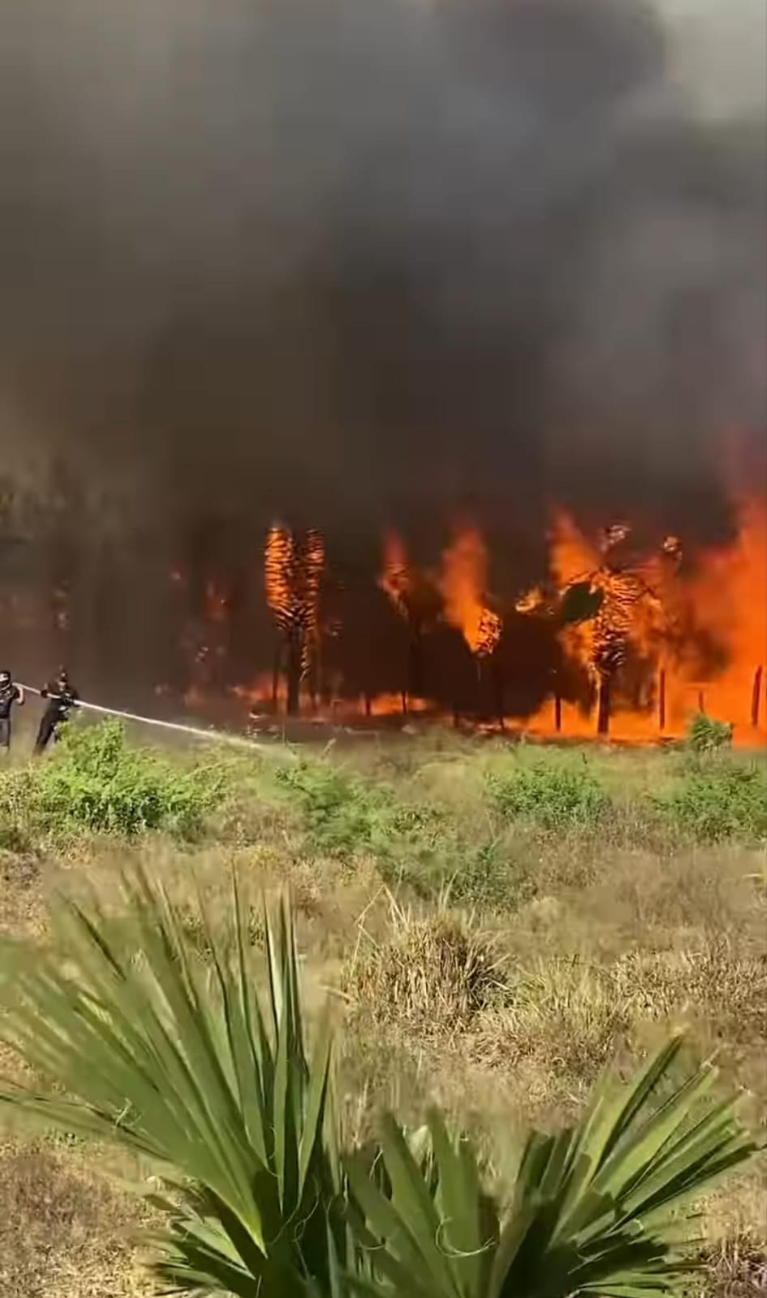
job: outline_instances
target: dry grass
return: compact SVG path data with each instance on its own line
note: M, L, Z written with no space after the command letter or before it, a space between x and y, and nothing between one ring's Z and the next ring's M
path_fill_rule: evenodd
M754 1238L746 1236L724 1242L709 1250L705 1259L705 1271L702 1289L705 1298L762 1298L767 1292L767 1249Z
M38 1144L5 1146L0 1152L0 1292L7 1298L137 1298L152 1291L142 1278L133 1255L131 1231L136 1225L135 1205L115 1193L84 1167L81 1160Z
M391 901L390 933L381 943L363 941L348 966L343 990L355 1001L357 1010L376 1025L396 1025L401 1032L445 1038L467 1031L478 1014L489 1007L504 990L502 963L490 940L461 915L442 909L421 916Z

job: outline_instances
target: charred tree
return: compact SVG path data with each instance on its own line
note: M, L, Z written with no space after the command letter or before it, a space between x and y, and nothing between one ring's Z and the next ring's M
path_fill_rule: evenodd
M597 705L597 734L604 736L609 736L611 708L612 673L607 671L600 674L598 686Z
M284 669L286 684L286 712L288 716L296 716L300 709L300 691L302 676L303 657L301 636L297 628L293 628L287 635Z
M408 663L406 692L409 698L418 698L423 696L424 692L423 659L423 641L420 627L416 624L411 623L409 627L408 650L407 664Z

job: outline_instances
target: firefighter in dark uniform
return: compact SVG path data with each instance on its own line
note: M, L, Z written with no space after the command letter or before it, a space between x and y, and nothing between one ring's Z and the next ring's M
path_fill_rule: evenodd
M23 687L14 683L10 670L4 669L0 671L0 751L8 751L10 747L12 728L12 710L15 704L23 705L25 701L25 696Z
M52 739L56 738L61 724L68 720L71 709L79 703L79 694L71 684L66 669L61 668L55 680L48 683L41 693L41 698L49 700L40 723L35 748L35 754L41 754Z

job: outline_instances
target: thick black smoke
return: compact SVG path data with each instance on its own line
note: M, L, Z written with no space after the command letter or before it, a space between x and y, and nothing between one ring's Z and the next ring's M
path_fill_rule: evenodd
M758 438L765 423L764 142L760 111L701 103L702 73L685 74L685 39L642 0L133 0L7 0L0 62L0 433L14 530L46 535L63 583L80 586L89 618L104 622L117 590L150 591L153 568L175 560L225 564L249 546L275 514L322 526L337 554L372 566L379 525L394 521L426 546L455 509L474 509L503 540L510 570L536 564L528 537L540 537L549 500L558 499L593 517L634 510L700 539L727 526L721 447L726 433Z

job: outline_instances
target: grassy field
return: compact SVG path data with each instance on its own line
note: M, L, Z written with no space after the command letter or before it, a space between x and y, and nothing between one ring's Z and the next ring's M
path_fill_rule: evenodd
M330 999L343 1026L341 1071L345 1121L353 1133L367 1132L377 1107L392 1104L407 1121L433 1099L513 1156L519 1134L531 1119L546 1126L577 1112L600 1069L613 1057L624 1067L656 1045L672 1026L686 1025L696 1055L716 1055L727 1080L747 1090L746 1113L759 1125L767 1099L765 924L767 780L763 755L719 751L556 748L459 738L445 731L386 740L365 739L310 754L277 748L267 756L202 750L138 748L109 725L74 733L55 755L33 768L15 763L0 775L0 931L11 936L43 934L55 891L92 885L106 898L116 897L119 871L139 858L182 904L189 932L204 946L198 891L215 915L223 910L232 868L242 881L254 947L263 943L263 902L288 884L296 906L310 1007ZM142 1170L115 1164L103 1151L6 1126L0 1155L0 1292L14 1298L114 1298L150 1293L130 1239L142 1213L123 1183ZM759 1166L702 1204L709 1293L741 1298L765 1292L767 1195ZM14 1057L3 1053L2 1072L19 1070Z

